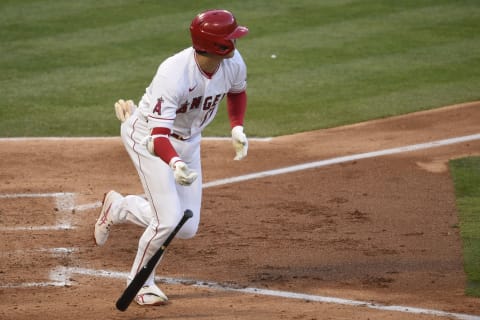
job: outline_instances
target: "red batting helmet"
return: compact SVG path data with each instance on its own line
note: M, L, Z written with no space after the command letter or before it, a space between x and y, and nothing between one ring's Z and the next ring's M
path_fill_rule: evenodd
M198 51L217 54L218 55L223 56L228 54L235 49L234 39L240 38L248 33L248 28L243 26L238 26L235 18L232 13L226 10L208 10L197 15L193 20L190 26L190 32L194 49Z

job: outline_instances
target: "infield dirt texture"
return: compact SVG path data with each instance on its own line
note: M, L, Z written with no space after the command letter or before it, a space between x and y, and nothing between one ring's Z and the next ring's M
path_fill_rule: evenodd
M2 256L0 262L0 319L182 319L456 319L480 319L480 299L464 296L465 278L453 184L447 165L448 159L480 154L479 126L480 104L471 103L366 123L275 138L268 141L252 141L246 161L234 162L229 140L204 141L202 147L205 185L222 179L341 157L395 148L393 154L322 165L312 168L205 188L201 223L198 235L192 240L173 240L157 273L171 281L159 284L172 301L164 307L143 308L133 304L123 313L115 310L115 302L124 289L126 275L134 258L141 229L132 225L115 226L105 247L94 247L92 233L103 193L111 189L127 194L142 194L142 190L136 173L119 139L1 139L0 147L2 151L0 171L0 239ZM318 302L316 297L331 297L366 302L355 306L345 304L347 300ZM446 145L431 143L459 137L474 137ZM424 143L429 147L411 151L398 148ZM263 289L255 293L240 290L245 287ZM413 307L431 312L418 315ZM306 294L298 300L293 293ZM377 310L368 302L381 305ZM283 297L265 295L283 293Z

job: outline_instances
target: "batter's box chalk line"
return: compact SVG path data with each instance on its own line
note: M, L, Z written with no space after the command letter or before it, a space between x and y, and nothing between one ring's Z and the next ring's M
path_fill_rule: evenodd
M7 194L0 194L0 199L10 199L33 198L53 198L55 204L56 216L54 225L46 226L24 226L4 227L0 227L0 230L7 231L43 231L64 230L75 229L72 225L72 212L75 208L75 193L67 192L57 192L55 193L29 193Z
M429 315L454 319L469 320L480 320L480 315L475 315L459 313L455 313L438 310L396 305L386 305L363 301L316 295L285 291L256 288L252 287L240 288L227 285L216 282L199 280L162 277L157 276L155 280L159 282L174 285L183 285L220 291L225 291L282 298L332 304L343 305L355 307L363 307L383 311L390 311L404 313L424 315ZM50 273L50 281L58 286L69 286L74 284L75 280L72 280L75 274L85 276L109 278L127 280L128 272L123 272L72 267L74 268L62 267L58 267Z
M21 288L44 287L48 287L52 286L56 287L67 286L73 285L67 276L70 274L65 267L58 267L49 271L48 281L25 282L19 283L1 283L0 288L10 289L13 288ZM57 248L42 248L36 249L18 250L10 251L16 254L27 255L31 255L36 253L40 253L49 255L53 258L57 259L61 259L66 257L73 253L78 252L78 248L71 248L59 247Z
M44 231L67 230L75 229L76 228L72 223L72 213L90 210L100 208L103 202L99 201L85 204L77 205L75 200L77 195L76 193L68 192L56 192L52 193L27 193L5 194L0 194L0 199L10 199L33 198L53 198L56 212L55 225L39 226L0 226L0 231Z

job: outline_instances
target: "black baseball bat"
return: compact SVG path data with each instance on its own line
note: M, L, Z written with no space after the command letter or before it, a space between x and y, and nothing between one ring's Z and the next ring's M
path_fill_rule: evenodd
M120 298L117 300L116 305L117 309L121 311L125 311L135 297L138 292L142 287L152 272L164 252L166 248L176 235L189 218L190 219L193 215L192 211L187 209L184 213L183 217L173 231L158 250L150 259L140 270L124 291Z

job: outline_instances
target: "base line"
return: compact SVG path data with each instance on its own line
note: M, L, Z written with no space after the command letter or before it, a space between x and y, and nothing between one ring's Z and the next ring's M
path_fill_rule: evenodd
M294 172L337 164L358 160L396 154L406 152L415 151L465 142L476 140L480 140L480 133L477 134L441 140L433 141L425 143L410 145L399 147L370 152L338 157L324 160L297 165L271 170L264 171L240 176L229 178L221 179L209 182L203 184L203 188L213 187L228 184L266 177Z
M438 310L407 306L378 304L370 302L317 295L292 292L286 291L265 289L250 287L243 288L233 287L228 285L210 281L164 277L158 277L154 278L159 282L172 285L184 285L201 288L206 288L216 290L226 291L267 296L316 302L369 308L384 311L390 311L414 314L421 314L454 318L464 320L480 320L480 315L474 315L459 313L455 313ZM103 277L127 280L128 273L124 272L101 270L82 268L69 268L61 267L57 272L57 274L65 273L60 278L69 279L71 274L75 274L98 277ZM57 284L60 279L58 276L54 279Z

